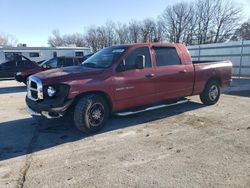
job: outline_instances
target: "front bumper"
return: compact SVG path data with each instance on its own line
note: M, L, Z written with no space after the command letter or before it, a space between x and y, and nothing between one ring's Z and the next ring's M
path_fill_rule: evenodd
M66 112L73 102L73 100L63 101L65 100L57 99L49 99L42 101L34 101L30 99L26 96L26 105L27 103L29 113L36 116L43 116L49 119L58 118L63 117Z

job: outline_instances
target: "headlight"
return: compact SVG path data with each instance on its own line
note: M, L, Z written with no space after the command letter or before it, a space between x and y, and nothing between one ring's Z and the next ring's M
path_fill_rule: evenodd
M56 89L51 86L50 85L47 89L47 93L49 97L53 97L56 93Z

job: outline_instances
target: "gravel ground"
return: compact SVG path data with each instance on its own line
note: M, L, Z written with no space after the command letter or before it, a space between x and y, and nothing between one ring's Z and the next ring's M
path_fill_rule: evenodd
M22 84L18 84L14 81L0 81L0 187L139 187L250 187L250 80L235 80L232 87L224 91L218 104L207 107L201 104L198 97L191 97L188 103L125 117L113 117L102 132L92 136L87 136L75 129L69 116L59 120L33 120L26 111L24 102L25 88Z

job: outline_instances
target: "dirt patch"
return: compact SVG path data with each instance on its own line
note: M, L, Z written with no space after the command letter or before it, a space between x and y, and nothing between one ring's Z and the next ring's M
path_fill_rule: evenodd
M183 114L174 118L177 120L175 121L181 124L191 126L195 128L213 127L216 127L221 125L221 122L215 119L213 119L209 117L201 116L191 114L187 115Z

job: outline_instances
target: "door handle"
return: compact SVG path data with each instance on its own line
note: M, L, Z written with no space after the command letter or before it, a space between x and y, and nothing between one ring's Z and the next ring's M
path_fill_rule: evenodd
M187 73L187 70L182 70L180 71L178 72L180 73Z
M155 77L155 74L148 74L144 76L147 78L151 78Z

